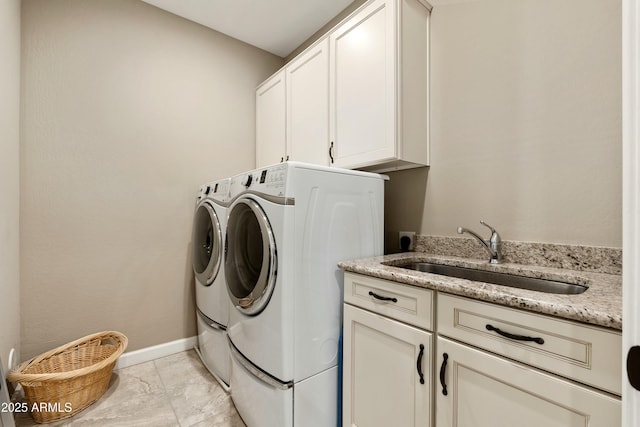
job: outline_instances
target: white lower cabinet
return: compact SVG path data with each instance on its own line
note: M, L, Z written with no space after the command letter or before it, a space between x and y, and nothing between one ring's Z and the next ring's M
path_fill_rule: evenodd
M621 400L611 396L529 367L438 336L436 365L439 375L436 393L436 427L458 426L463 427L514 427L612 427L621 425Z
M344 311L343 408L343 426L372 427L388 427L431 426L431 417L432 363L430 357L432 353L432 334L401 322L345 304Z
M542 315L362 275L346 272L344 282L343 427L408 426L437 427L621 427L620 377L622 372L621 333L604 328ZM420 370L424 376L424 385L420 381Z

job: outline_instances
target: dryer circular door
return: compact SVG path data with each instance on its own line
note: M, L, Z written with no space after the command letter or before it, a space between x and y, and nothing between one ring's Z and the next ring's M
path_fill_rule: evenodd
M255 315L261 312L267 305L274 289L276 278L277 259L274 235L266 215L257 202L249 198L241 198L232 207L229 213L227 224L227 238L225 256L225 274L229 296L235 307L241 312L248 315Z
M201 284L207 286L211 285L218 274L221 266L223 237L219 219L212 205L207 201L203 201L198 206L195 211L192 235L192 266L197 279Z

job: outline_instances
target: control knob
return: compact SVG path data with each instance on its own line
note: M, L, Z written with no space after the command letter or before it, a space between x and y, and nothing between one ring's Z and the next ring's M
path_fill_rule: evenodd
M252 175L249 174L242 183L246 188L250 187L251 184L253 179Z

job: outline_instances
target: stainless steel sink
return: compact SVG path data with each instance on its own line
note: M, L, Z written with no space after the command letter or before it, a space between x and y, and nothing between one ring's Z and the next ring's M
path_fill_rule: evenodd
M567 283L558 281L528 277L524 276L468 268L423 262L415 262L396 266L397 267L452 277L518 288L556 294L580 294L586 291L589 287L583 285Z

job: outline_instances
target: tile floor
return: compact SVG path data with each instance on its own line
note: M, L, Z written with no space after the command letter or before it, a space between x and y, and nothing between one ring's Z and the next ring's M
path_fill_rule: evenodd
M114 371L109 389L96 403L68 419L48 424L36 424L29 414L16 414L16 427L43 425L54 427L65 426L79 427L84 426L116 427L143 426L163 427L167 426L192 427L246 427L237 413L230 397L221 387L203 365L194 350L189 350L152 361Z

